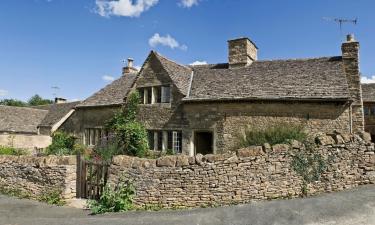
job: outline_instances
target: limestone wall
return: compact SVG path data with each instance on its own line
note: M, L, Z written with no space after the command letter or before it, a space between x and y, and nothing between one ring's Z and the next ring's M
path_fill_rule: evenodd
M24 149L45 148L51 144L52 140L53 139L49 136L41 135L34 135L14 134L0 134L0 146L6 146Z
M32 197L36 197L49 190L60 190L62 193L62 197L66 199L70 199L75 197L76 189L76 156L56 156L42 157L20 156L0 156L0 189L17 190L32 196Z
M295 197L301 195L302 178L295 173L291 166L291 149L299 150L303 148L297 142L292 145L283 145L250 147L246 149L241 149L235 152L229 152L224 154L189 157L184 155L174 156L168 156L154 160L150 159L142 159L125 156L118 156L114 158L113 164L110 168L109 182L113 184L117 182L120 176L132 180L136 188L136 194L135 201L136 205L155 205L167 207L194 207L221 204L244 203L253 200L259 200ZM375 165L374 144L362 140L359 136L339 135L325 136L319 139L322 144L316 151L321 153L330 163L327 170L322 176L321 181L313 183L309 187L311 193L336 191L354 187L358 185L371 183L375 183Z

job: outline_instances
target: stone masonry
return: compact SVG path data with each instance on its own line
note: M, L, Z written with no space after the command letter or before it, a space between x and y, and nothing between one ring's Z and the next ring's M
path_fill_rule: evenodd
M300 150L301 146L297 141L290 145L279 144L271 146L267 144L263 146L255 146L223 154L203 156L199 154L194 157L189 157L185 155L168 156L157 159L142 159L125 156L116 156L110 169L109 181L113 184L117 182L120 176L132 180L136 188L135 204L139 206L154 205L172 208L177 207L195 207L222 204L245 203L254 200L264 200L278 198L289 198L301 195L302 178L291 168L291 161L290 150ZM368 139L367 135L360 136L356 135L333 135L329 136L321 136L317 139L321 145L315 150L331 161L327 170L322 175L321 180L309 185L309 193L330 192L351 188L356 186L375 182L375 157L374 144L363 140Z
M61 191L63 199L73 199L76 195L76 156L53 156L43 157L21 156L0 156L0 188L9 190L20 191L36 198L47 191L57 190Z

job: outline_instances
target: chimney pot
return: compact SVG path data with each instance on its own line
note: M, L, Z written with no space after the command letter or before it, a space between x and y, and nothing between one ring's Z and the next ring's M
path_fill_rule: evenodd
M133 58L129 58L127 59L128 63L128 67L132 68L133 66L134 59Z
M348 34L347 37L347 42L354 42L355 41L354 34Z

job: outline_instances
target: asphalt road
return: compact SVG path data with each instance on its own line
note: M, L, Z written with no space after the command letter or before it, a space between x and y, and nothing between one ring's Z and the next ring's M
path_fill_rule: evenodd
M16 199L3 196L0 196L0 224L24 225L79 225L83 224L96 225L102 224L109 225L149 225L219 225L223 224L228 225L300 225L304 224L313 225L323 224L330 225L351 225L355 224L366 225L375 225L375 185L367 185L352 190L335 193L321 195L314 197L302 199L284 200L278 200L263 202L255 202L250 204L225 207L175 211L145 212L133 212L101 215L99 216L90 216L88 211L64 207L56 207L33 201Z

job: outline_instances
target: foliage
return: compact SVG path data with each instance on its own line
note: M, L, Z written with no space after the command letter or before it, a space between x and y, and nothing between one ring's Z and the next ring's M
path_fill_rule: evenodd
M301 188L303 195L307 195L308 191L308 184L315 181L319 181L323 172L327 169L327 162L320 153L314 152L315 145L309 142L305 142L305 149L301 149L297 152L292 155L292 160L291 165L294 171L302 177L303 181Z
M31 194L31 193L26 192L20 189L15 188L5 187L1 185L0 186L0 194L6 195L19 198L30 198Z
M45 153L45 154L50 155L73 155L84 151L84 147L75 143L75 137L72 135L68 134L64 132L55 132L52 137L52 144L46 148Z
M27 103L24 102L16 99L4 99L0 101L0 105L11 106L23 107L27 106Z
M175 151L172 149L167 149L166 151L166 155L176 155Z
M147 136L147 132L143 125L138 121L136 119L136 115L138 110L138 106L140 97L139 93L136 91L130 94L123 110L115 114L113 118L107 122L106 127L110 130L114 132L115 138L117 145L120 150L115 153L121 153L134 156L143 157L147 154L148 148Z
M23 149L19 149L12 147L10 147L0 146L0 155L17 155L15 156L26 155L27 153L27 151Z
M283 144L287 143L291 140L295 140L303 142L307 139L307 135L304 131L304 126L300 125L285 123L278 123L276 124L270 125L263 128L250 127L245 130L244 135L241 135L239 139L239 147L246 147L254 145L263 145L264 143L268 143L272 145L277 144Z
M37 200L43 202L53 205L56 205L61 206L65 204L65 203L61 197L61 191L54 189L56 190L46 190L43 192L42 192L40 196L38 196Z
M40 96L37 94L33 96L26 102L20 100L14 99L4 99L0 101L0 105L13 106L23 107L30 106L35 106L51 104L53 103L53 101L49 99L44 99Z
M33 106L45 105L49 104L53 104L53 101L49 99L44 99L40 96L37 94L33 96L28 100L28 105Z
M108 183L104 188L103 192L99 200L92 200L88 201L88 205L92 212L92 214L100 214L108 212L121 212L131 210L133 207L133 198L135 194L135 189L132 183L128 181L120 181L114 189Z
M93 150L93 152L91 155L91 157L95 159L99 159L103 160L107 162L110 162L113 156L116 155L120 154L120 148L119 148L117 143L115 142L113 143L111 143L103 145L96 146Z

